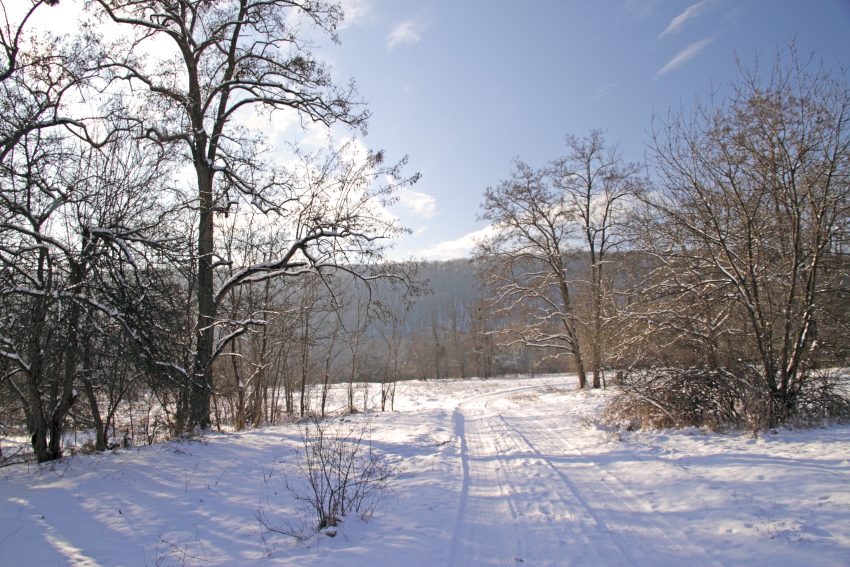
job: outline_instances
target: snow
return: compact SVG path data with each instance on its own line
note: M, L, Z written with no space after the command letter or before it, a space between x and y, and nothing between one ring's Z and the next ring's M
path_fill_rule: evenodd
M573 375L515 379L412 382L398 384L394 412L352 416L352 421L371 419L373 444L403 471L395 482L396 489L368 523L350 515L336 528L300 542L279 534L263 533L255 517L259 509L284 521L294 519L295 503L285 488L285 478L294 481L300 434L296 424L238 433L220 434L96 455L78 455L47 466L21 465L0 469L0 556L4 565L339 565L353 566L516 565L722 565L821 566L850 565L850 426L805 430L781 430L756 437L746 434L706 434L698 430L625 432L600 423L600 412L611 392L577 392Z

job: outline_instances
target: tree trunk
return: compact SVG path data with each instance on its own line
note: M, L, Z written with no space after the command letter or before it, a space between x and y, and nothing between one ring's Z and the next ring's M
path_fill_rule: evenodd
M561 280L560 287L562 304L565 313L562 319L567 337L567 341L575 364L579 382L579 389L585 389L587 386L587 380L585 368L575 327L571 319L572 309L569 291L565 278L561 275ZM562 274L564 268L561 266Z
M307 310L306 315L302 315L304 327L302 336L301 365L300 403L300 417L304 417L307 408L306 389L309 366L309 357L310 349L309 342L310 338L309 331L310 310Z
M602 263L604 250L597 252L593 238L588 230L587 235L591 265L591 303L592 301L590 351L593 376L592 383L592 388L601 388L602 335ZM588 218L590 218L590 210L588 210Z
M573 353L573 357L576 367L579 383L579 389L585 389L587 386L587 380L586 373L583 361L579 349L577 342L575 345L575 349Z
M602 338L601 328L602 310L601 286L599 267L595 265L592 276L594 280L592 286L592 294L593 310L591 326L591 333L592 335L590 349L593 376L592 383L592 388L601 388L601 382Z
M209 168L199 163L204 156L195 156L195 166L198 180L200 205L198 237L198 266L197 271L198 291L197 353L195 359L193 374L190 378L189 393L189 418L187 429L208 429L211 424L210 402L213 384L212 379L212 360L214 345L216 308L214 300L213 270L212 265L214 250L213 172Z
M59 399L51 413L48 451L53 459L59 459L62 455L61 444L65 418L76 399L77 394L73 387L76 376L79 351L78 328L80 317L80 307L73 301L68 308L67 322L68 328L68 340L64 346L64 362L59 369ZM84 266L74 266L70 282L72 289L76 289L83 281Z
M82 380L93 418L96 437L95 440L95 451L107 451L108 445L106 427L102 419L93 386L89 379L85 378Z

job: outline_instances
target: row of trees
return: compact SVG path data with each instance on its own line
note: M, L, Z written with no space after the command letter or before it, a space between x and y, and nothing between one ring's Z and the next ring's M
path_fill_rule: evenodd
M677 376L671 381L644 369L705 367L702 403L722 391L729 395L739 419L759 427L770 426L816 407L822 416L837 406L827 400L842 397L818 377L818 370L847 363L848 239L850 226L850 95L845 76L832 74L823 65L800 60L792 44L785 56L778 55L771 70L742 68L729 94L655 120L648 144L648 169L624 161L614 145L607 145L600 130L581 138L567 136L568 155L539 170L517 161L511 177L485 193L482 218L493 222L497 235L480 243L476 259L486 266L484 276L493 308L510 316L510 324L498 331L510 342L556 350L570 357L585 388L588 365L597 388L602 367L643 371L624 376L626 391L645 401L661 391L669 403L671 388L688 397ZM668 406L661 409L669 416L677 413Z
M647 400L647 373L634 378L631 369L708 366L709 387L731 396L733 414L743 408L773 425L809 404L816 370L846 360L847 337L848 91L844 78L798 61L792 49L762 84L758 70L743 74L730 97L658 120L649 144L651 170L626 162L600 131L567 139L567 155L538 170L518 161L510 178L485 192L482 218L493 223L495 236L481 242L473 262L420 265L383 262L385 243L402 231L383 209L400 186L417 180L353 140L310 153L296 145L275 161L263 133L249 128L249 113L365 129L368 114L352 85L339 86L313 54L309 36L333 34L343 15L337 5L309 0L93 0L86 3L88 23L76 38L38 37L29 22L56 3L36 0L3 7L0 106L0 407L7 434L25 430L37 461L61 457L69 422L94 432L94 449L102 450L118 440L149 442L209 427L249 427L331 410L331 384L348 383L343 410L391 408L397 380L577 370L581 386L601 386L607 369ZM428 278L433 292L411 305ZM718 390L717 382L727 378L739 386Z
M546 355L526 346L504 347L492 333L498 320L474 290L474 269L467 259L444 262L422 263L415 267L417 279L429 281L427 292L411 303L399 288L380 283L367 288L353 287L353 277L302 277L297 287L266 282L261 286L245 286L237 299L245 309L263 309L273 314L263 327L236 340L214 370L214 426L242 428L276 423L293 417L324 416L330 413L394 409L395 386L399 381L475 377L485 378L509 374L564 371L568 368L563 360L543 361Z
M289 315L274 310L273 294L303 294L324 284L327 296L335 270L364 285L382 279L406 285L405 267L380 264L386 240L401 233L394 220L382 210L398 186L416 180L352 140L314 153L290 147L286 162L273 160L262 132L248 128L250 112L274 119L293 113L302 121L364 129L368 115L353 85L335 84L327 67L313 57L308 35L322 34L332 40L343 15L338 5L310 0L96 0L85 3L87 23L75 38L38 35L31 23L58 2L33 0L2 5L0 87L0 293L0 379L6 410L23 414L34 455L40 462L61 457L64 428L84 393L99 449L106 448L109 426L128 397L157 399L173 434L210 427L215 409L215 373L244 353L235 342L249 336L258 364L248 379L261 383L266 357L282 356L262 338L269 321ZM244 371L232 363L238 381Z

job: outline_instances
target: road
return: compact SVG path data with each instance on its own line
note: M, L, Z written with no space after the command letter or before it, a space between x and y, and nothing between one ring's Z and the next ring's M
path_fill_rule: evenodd
M570 438L582 425L566 412L553 415L550 404L536 410L533 399L545 385L528 388L516 388L474 397L459 404L454 413L455 427L461 440L464 480L448 563L453 567L492 565L577 565L654 567L703 565L696 558L705 552L695 548L663 516L636 499L617 479L604 472L570 442Z

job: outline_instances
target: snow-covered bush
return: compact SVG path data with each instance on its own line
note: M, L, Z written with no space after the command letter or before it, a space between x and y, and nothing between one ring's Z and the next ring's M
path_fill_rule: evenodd
M739 425L743 420L742 414L747 405L741 391L746 389L746 384L740 384L741 380L725 370L704 368L677 369L673 368L654 368L644 371L633 371L623 377L620 386L622 390L605 411L610 421L629 421L633 427L665 428L694 426L698 427L707 426L713 429L722 429Z
M738 370L734 372L724 368L703 367L682 368L653 368L628 373L619 380L620 391L606 409L606 420L615 423L628 423L628 428L663 428L704 427L712 430L745 429L757 431L773 426L772 418L777 412L776 407L771 408L769 391L757 371ZM786 416L785 422L806 425L825 419L845 420L850 418L850 405L837 377L827 372L806 380L807 387L800 392Z
M328 535L335 535L335 528L345 516L353 513L367 522L386 496L392 492L392 481L398 474L396 469L371 443L371 427L368 419L354 421L346 418L330 420L311 418L301 426L302 445L298 451L297 477L287 477L285 482L288 492L298 503L299 520L295 522L284 522L282 527L261 510L257 513L257 519L265 530L301 538L313 530L322 530Z

